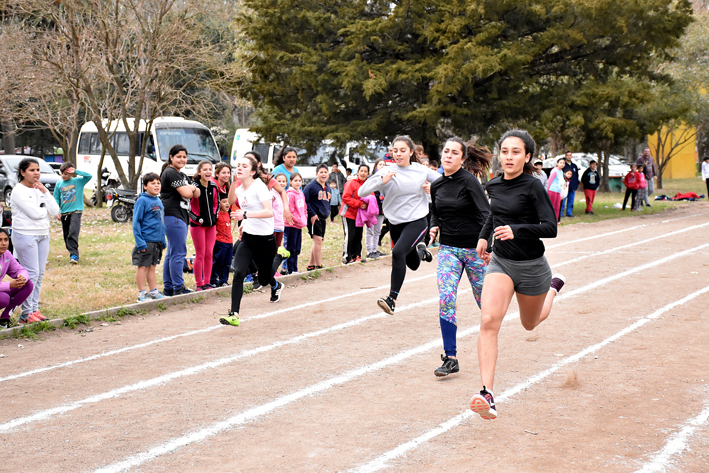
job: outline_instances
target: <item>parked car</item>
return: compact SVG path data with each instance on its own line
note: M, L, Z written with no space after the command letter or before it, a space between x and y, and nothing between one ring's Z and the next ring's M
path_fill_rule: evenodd
M20 161L25 158L33 158L38 161L41 173L40 180L51 194L53 193L55 185L61 178L43 159L32 156L24 155L0 155L0 186L1 196L6 206L10 207L10 201L13 187L18 183L17 176L17 171Z
M47 162L48 165L59 175L61 175L61 169L60 171L61 165L64 163L51 162Z
M580 181L584 171L589 167L591 160L595 160L599 163L598 168L599 173L602 174L601 164L596 154L582 153L572 153L572 161L576 164L579 169L578 177ZM620 161L622 157L613 155L609 156L609 178L616 178L618 177L623 178L630 170L630 166ZM555 166L558 160L559 159L564 157L564 155L559 155L555 157L547 159L543 162L543 168L548 175Z

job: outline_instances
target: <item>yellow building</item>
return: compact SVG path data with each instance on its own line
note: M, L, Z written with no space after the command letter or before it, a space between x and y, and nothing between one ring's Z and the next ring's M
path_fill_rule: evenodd
M674 131L668 137L668 131L664 128L660 131L659 135L665 142L664 146L665 154L669 153L672 148L677 147L673 152L673 156L665 168L662 179L692 178L696 177L698 159L696 145L696 127L687 128L683 127ZM658 132L656 134L649 136L648 143L656 162L658 165ZM688 135L691 135L690 139L686 139ZM686 142L680 145L677 144L686 141ZM663 145L660 141L659 146Z

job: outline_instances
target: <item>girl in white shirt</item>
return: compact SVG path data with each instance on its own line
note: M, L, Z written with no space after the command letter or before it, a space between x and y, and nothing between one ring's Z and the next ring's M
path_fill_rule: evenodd
M39 310L38 306L43 276L45 271L49 250L50 241L49 236L50 218L60 219L60 209L53 197L39 180L41 175L38 160L30 158L25 158L20 163L17 170L18 184L14 187L11 199L11 206L13 222L12 240L16 257L27 271L34 286L33 291L21 306L21 313L18 323L23 324L46 320Z
M234 256L234 274L232 288L231 308L227 316L220 318L220 324L238 326L240 322L238 315L243 294L243 282L252 260L258 269L258 281L263 286L271 284L271 302L278 302L285 284L276 281L272 267L277 248L274 235L274 222L272 204L272 197L265 182L261 178L261 164L252 155L248 154L236 161L236 178L243 182L239 187L231 186L229 196L229 206L238 202L239 209L231 213L234 219L242 222L239 231L241 239Z

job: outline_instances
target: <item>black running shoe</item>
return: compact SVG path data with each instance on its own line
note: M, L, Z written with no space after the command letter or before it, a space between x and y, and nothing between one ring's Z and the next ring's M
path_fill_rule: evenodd
M258 276L255 272L252 276L252 290L255 290L253 291L260 289L262 286L258 280Z
M164 288L163 292L163 296L168 297L170 297L174 296L174 291L175 290L171 289Z
M175 288L173 295L191 294L194 291L190 290L184 286L180 287L182 288L176 289Z
M277 302L279 301L284 288L284 284L281 282L277 281L277 285L271 288L271 295L270 302Z
M13 323L13 321L9 318L0 318L0 329L5 328L9 328L17 326L19 324Z
M417 251L419 251L423 252L423 254L422 261L431 262L433 258L431 253L428 250L425 243L423 242L419 242L416 247Z
M382 298L377 301L378 306L387 313L391 315L393 315L395 310L395 301L389 297L385 297L387 298Z
M563 287L565 283L566 279L563 275L559 274L554 274L552 280L551 285L551 289L555 291L558 294Z
M479 414L483 419L490 420L495 419L497 415L494 399L492 393L488 391L484 386L480 393L476 394L471 398L470 405L471 410Z
M455 373L459 372L459 363L457 359L451 358L445 355L441 355L441 360L443 361L443 365L435 369L434 374L438 377L443 377Z

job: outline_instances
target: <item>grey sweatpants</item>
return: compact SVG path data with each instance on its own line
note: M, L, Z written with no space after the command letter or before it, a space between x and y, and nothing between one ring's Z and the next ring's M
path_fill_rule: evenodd
M27 299L21 304L21 315L27 315L35 312L39 310L38 306L40 297L42 281L45 270L48 257L50 243L50 239L49 235L25 235L13 230L12 237L15 256L20 263L29 273L29 278L34 285L34 289Z

